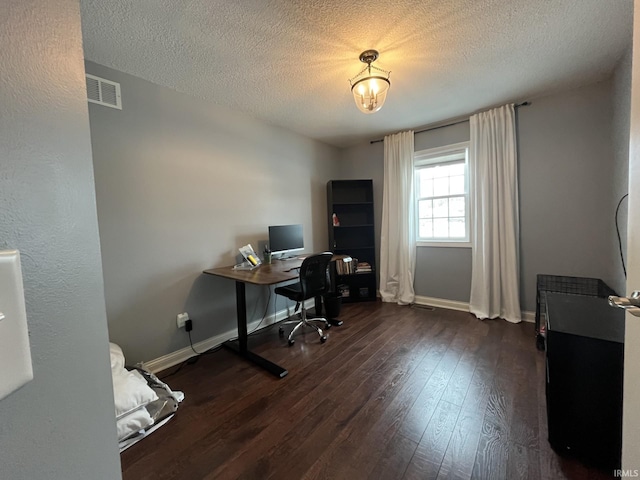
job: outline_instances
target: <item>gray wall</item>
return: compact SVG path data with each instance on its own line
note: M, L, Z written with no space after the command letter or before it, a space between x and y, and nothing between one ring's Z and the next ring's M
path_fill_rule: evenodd
M306 252L326 250L327 245L326 182L333 177L339 152L334 148L129 75L86 61L87 72L121 83L123 107L121 111L93 104L89 107L108 322L110 339L121 345L129 363L148 361L189 346L187 334L176 328L175 316L186 310L194 321L193 340L197 342L236 328L234 282L201 274L203 269L234 264L239 247L250 242L256 249L267 240L269 225L303 223ZM261 318L266 308L267 287L249 287L247 292L249 320ZM278 310L285 306L283 297L278 297ZM267 311L273 313L274 295Z
M525 310L535 311L536 275L539 273L600 278L610 284L614 277L610 238L614 235L613 212L609 209L613 182L612 155L612 129L611 82L604 82L555 95L534 99L531 106L520 109L518 118L521 233L521 296Z
M613 145L613 192L609 205L612 221L614 222L615 211L621 199L628 191L629 147L630 113L632 54L632 50L630 46L620 61L613 75L613 121L612 125ZM620 257L620 247L618 241L618 236L614 233L610 239L612 256L611 263L614 267L613 277L610 286L620 295L631 294L626 289L626 281ZM618 225L620 233L620 240L622 252L626 263L627 239L628 198L624 198L620 204L618 215Z
M616 279L611 261L613 250L612 237L615 233L610 206L613 194L611 82L603 82L563 93L532 99L532 105L518 109L521 243L521 297L523 310L534 311L536 273L601 277L608 283ZM415 287L416 295L468 302L470 293L471 249L462 248L418 247ZM379 206L382 198L383 144L362 144L343 151L341 174L348 178L375 178L376 201ZM469 140L469 123L463 123L415 135L415 149L420 150ZM377 214L376 221L379 229L381 215Z
M29 332L35 379L0 402L0 479L114 479L120 476L109 361L107 330L94 191L78 1L69 0L3 1L0 17L0 62L2 66L0 100L0 248L19 248L21 252Z

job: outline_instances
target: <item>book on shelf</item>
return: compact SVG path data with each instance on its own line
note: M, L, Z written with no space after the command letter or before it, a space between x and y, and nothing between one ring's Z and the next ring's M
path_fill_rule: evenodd
M336 273L339 275L347 275L352 274L356 272L357 259L348 257L350 260L345 259L341 261L336 261Z
M357 258L354 258L350 261L336 261L336 273L339 275L348 275L362 273L372 273L373 269L371 265L367 262L359 262Z
M371 265L367 262L358 262L356 266L356 273L371 273L372 269Z

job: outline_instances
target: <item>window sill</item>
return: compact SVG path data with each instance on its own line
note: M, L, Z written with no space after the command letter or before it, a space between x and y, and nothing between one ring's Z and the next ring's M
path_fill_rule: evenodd
M457 241L443 242L430 242L418 241L416 245L419 247L435 247L458 248L472 248L471 242L465 241L455 242Z

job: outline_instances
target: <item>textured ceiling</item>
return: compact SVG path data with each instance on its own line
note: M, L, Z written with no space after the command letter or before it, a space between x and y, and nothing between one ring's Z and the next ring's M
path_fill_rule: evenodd
M353 3L342 0L81 0L85 55L87 59L264 120L336 146L347 146L397 131L423 126L508 102L519 101L604 79L610 74L627 46L631 45L633 0L365 0ZM376 66L391 71L391 85L384 108L372 115L362 114L355 106L348 81L364 67L357 58L361 52L372 47L381 53Z

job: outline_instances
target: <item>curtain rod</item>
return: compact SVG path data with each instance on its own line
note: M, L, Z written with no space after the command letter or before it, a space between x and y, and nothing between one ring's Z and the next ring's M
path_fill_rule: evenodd
M417 134L455 125L467 122L469 122L468 118L456 121L445 124L427 128L414 132L414 135ZM531 105L531 101L527 101L514 105L514 109L522 106L527 106ZM378 143L384 141L384 139L370 140L370 144Z

